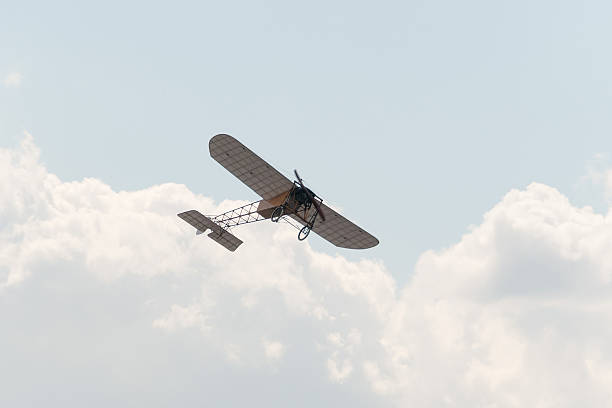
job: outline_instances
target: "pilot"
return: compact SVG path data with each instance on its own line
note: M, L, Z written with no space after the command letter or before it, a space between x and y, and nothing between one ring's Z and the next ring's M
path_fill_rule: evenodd
M293 196L298 205L303 205L308 208L312 204L308 193L310 193L310 196L313 197L315 196L313 192L312 192L309 188L307 193L307 188L306 188L299 186L297 187L296 187L293 193Z

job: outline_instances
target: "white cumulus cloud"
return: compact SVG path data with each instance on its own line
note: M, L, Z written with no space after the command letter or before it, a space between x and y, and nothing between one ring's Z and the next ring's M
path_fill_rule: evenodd
M202 314L198 306L194 305L187 307L183 307L179 305L172 305L171 310L163 316L153 321L153 327L154 327L171 331L181 328L197 327L201 329L206 329L205 322L205 318Z
M588 181L594 186L602 189L607 203L612 203L612 169L609 160L609 155L604 153L598 153L588 162L586 170L586 175L584 176L582 181Z
M239 204L231 201L217 203L178 184L165 184L138 191L117 192L97 179L64 182L40 164L39 151L28 135L17 149L0 149L0 350L3 406L139 405L308 406L317 405L455 407L539 407L610 406L612 370L612 216L573 206L558 190L535 183L522 190L512 190L484 216L482 222L449 248L423 253L417 264L397 273L412 274L406 286L400 289L381 261L368 259L357 262L320 252L296 240L293 229L262 222L236 231L245 242L234 254L202 236L196 237L192 228L176 217L177 212L194 208L210 213Z
M3 83L6 87L19 87L21 84L23 77L22 73L16 72L12 72L5 76Z
M285 346L281 342L277 341L272 341L264 340L263 343L265 354L269 359L274 360L278 360L282 358L285 353Z

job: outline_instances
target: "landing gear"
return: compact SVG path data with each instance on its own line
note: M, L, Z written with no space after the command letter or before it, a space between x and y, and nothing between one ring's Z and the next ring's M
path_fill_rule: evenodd
M274 222L278 222L281 217L283 216L284 212L284 206L282 205L280 206L275 208L271 216L271 221Z
M270 217L272 222L277 222L286 214L303 225L298 234L298 239L301 241L305 240L314 226L318 215L324 220L323 215L320 210L320 204L323 201L311 191L298 182L294 182L294 186L287 194L283 203L274 208Z
M304 226L300 231L298 235L298 240L303 241L309 234L311 230L312 229L308 226Z

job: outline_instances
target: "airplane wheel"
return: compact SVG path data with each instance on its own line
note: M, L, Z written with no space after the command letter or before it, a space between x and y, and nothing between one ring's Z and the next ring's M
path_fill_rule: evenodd
M271 216L271 221L274 222L278 222L279 220L282 216L284 212L284 210L283 206L280 206L275 208Z
M310 229L308 226L304 226L300 231L298 235L298 239L301 241L303 241L309 235Z

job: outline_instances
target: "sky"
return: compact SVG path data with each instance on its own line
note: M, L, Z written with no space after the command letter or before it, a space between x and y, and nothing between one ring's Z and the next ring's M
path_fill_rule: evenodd
M475 406L607 406L612 398L611 304L612 184L611 152L612 56L609 52L611 4L601 1L436 2L312 2L304 5L285 2L107 2L98 5L79 2L15 2L3 4L0 24L0 342L2 405L232 406ZM245 243L233 254L194 232L175 215L189 208L212 214L259 198L208 156L208 140L217 133L231 134L286 175L298 168L311 190L380 240L380 246L364 251L339 250L314 235L301 244L289 226L258 223L234 231Z

